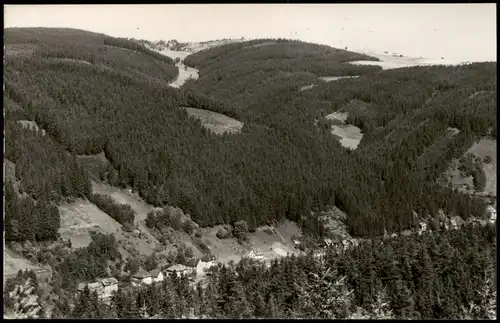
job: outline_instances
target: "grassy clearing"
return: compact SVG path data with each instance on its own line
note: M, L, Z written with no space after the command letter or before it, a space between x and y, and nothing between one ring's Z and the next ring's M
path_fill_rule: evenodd
M309 84L311 85L304 86L300 88L300 91L304 91L309 90L317 86L316 84Z
M270 260L284 256L288 253L293 253L298 254L299 250L295 249L292 240L292 236L300 237L302 235L300 230L294 222L286 220L274 228L274 233L270 234L266 232L268 228L257 228L256 231L248 234L248 242L242 245L238 243L236 238L220 239L215 236L221 226L202 228L198 231L202 234L202 239L210 248L213 254L217 257L217 261L223 263L227 263L231 261L237 261L246 256L253 249L257 249L261 251L265 260Z
M5 158L4 159L4 180L6 181L10 181L14 182L16 181L15 174L15 164L11 161Z
M497 196L496 189L497 160L496 155L496 140L488 139L481 139L473 144L473 146L463 155L465 156L471 153L483 160L482 167L486 177L486 182L485 189L479 193L482 195L490 195L495 197ZM473 176L468 176L459 170L460 164L459 159L453 159L452 162L439 180L442 184L456 188L461 192L465 194L474 194L475 190L473 180ZM448 130L453 136L456 132L452 127ZM485 158L491 160L485 163Z
M182 63L180 63L176 65L179 69L179 73L176 79L170 83L168 84L171 86L176 88L180 88L184 83L190 79L194 79L194 80L198 79L199 75L198 74L199 71L197 69L190 67L187 66Z
M88 65L92 65L92 63L84 60L79 59L63 58L58 58L56 59L52 59L52 60L60 62L75 63Z
M482 159L489 158L491 161L487 163L483 162L483 169L485 173L486 177L486 186L484 192L496 197L497 177L497 151L496 140L488 139L481 139L480 141L475 143L466 153L472 153L478 156Z
M330 82L339 80L344 79L348 79L361 77L359 75L357 76L326 76L318 77L322 80L326 82ZM304 91L309 90L319 85L315 84L309 84L311 85L304 86L300 88L300 91Z
M328 82L335 81L343 79L346 79L357 78L361 76L324 76L322 77L318 77L324 81Z
M243 123L239 121L219 113L201 109L191 108L186 108L187 112L192 116L200 120L203 126L217 134L222 134L226 132L231 133L239 133L243 127Z
M351 125L332 125L331 133L341 138L339 141L342 145L342 146L352 150L356 149L361 141L363 134L359 128L355 126Z
M374 65L382 67L383 70L408 67L419 66L442 65L456 65L461 63L461 62L442 59L443 60L431 60L423 58L409 57L402 56L400 57L385 54L365 53L371 56L379 59L381 61L367 61L361 60L348 62L348 64L359 65Z
M181 231L172 232L175 242L171 247L162 246L145 225L144 221L148 212L155 207L144 202L136 193L132 193L128 190L115 187L99 182L92 182L93 193L110 195L117 203L129 204L136 213L136 225L141 234L140 236L124 232L121 225L88 201L79 199L72 203L66 203L58 207L61 214L61 225L60 234L65 240L70 239L74 248L87 246L90 242L89 231L93 230L114 234L120 245L120 251L124 257L138 255L148 255L155 251L165 254L182 245L192 248L196 257L202 257L202 251L197 248L191 236ZM253 249L258 249L262 251L265 260L269 260L284 256L288 253L297 253L292 241L292 236L301 236L301 232L295 223L286 220L274 228L274 234L265 233L265 228L259 228L254 232L248 234L248 244L240 245L235 238L219 239L216 235L221 226L202 228L195 230L201 234L201 240L207 244L212 252L220 262L238 261ZM189 215L183 214L183 219L190 219ZM179 211L179 209L170 207L171 208Z
M6 44L4 54L5 52L5 57L27 57L31 56L36 49L37 47L36 45L27 43L19 43L17 44Z
M122 229L122 225L113 219L107 214L88 201L79 199L72 203L66 203L59 206L61 217L61 225L60 234L65 239L71 239L74 247L80 247L88 245L90 242L89 230L95 230L107 233L113 233L121 246L120 250L125 257L131 255L149 255L159 248L160 244L154 236L149 232L144 223L147 213L154 208L147 204L135 194L131 194L127 190L118 188L103 183L99 183L92 181L92 187L93 193L106 194L112 197L117 203L124 204L129 204L136 213L135 222L139 235L127 232ZM169 251L166 249L162 251Z
M17 274L19 270L31 270L40 269L39 267L35 266L23 257L19 256L12 250L9 247L5 246L4 251L4 283L7 278L13 276Z
M348 113L344 112L335 112L326 116L325 118L330 120L334 120L342 124L335 124L331 126L331 132L334 136L338 137L340 142L342 146L352 150L356 149L361 141L363 134L359 128L353 125L347 124L345 123L348 117Z

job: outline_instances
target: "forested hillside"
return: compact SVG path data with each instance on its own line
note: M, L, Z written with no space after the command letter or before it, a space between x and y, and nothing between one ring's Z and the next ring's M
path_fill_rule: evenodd
M496 238L494 226L479 227L472 224L462 230L440 231L385 241L378 240L368 241L342 254L328 252L322 260L311 255L303 257L288 257L275 261L268 267L246 260L235 265L221 266L214 270L206 287L199 284L194 289L190 284L187 276L167 278L164 282L136 290L119 290L108 306L97 303L97 295L85 293L76 300L74 309L70 312L66 301L59 302L57 309L58 317L79 318L181 318L305 318L410 319L496 319L496 286L495 282Z
M487 202L480 194L464 194L436 182L453 158L460 158L478 138L496 138L496 63L404 68L384 71L379 67L348 64L356 60L377 60L366 55L298 41L265 39L228 44L188 55L184 63L199 70L199 80L190 80L179 89L168 86L179 73L172 60L133 41L74 29L16 28L5 30L4 90L5 124L5 161L9 161L9 178L5 186L5 238L24 255L52 269L50 296L58 295L54 317L91 318L186 317L233 318L239 317L338 318L495 318L496 225L472 220L460 230L444 230L442 216L483 217ZM70 241L59 240L60 217L58 206L77 198L88 199L124 227L128 241L138 232L137 219L142 215L145 227L167 238L177 229L207 248L196 225L234 224L233 233L243 245L247 231L288 218L303 228L302 251L317 246L320 237L340 238L341 233L328 231L323 221L328 214L341 213L346 219L349 233L359 245L346 249L328 248L325 256L288 256L267 265L247 261L212 268L209 280L193 288L187 275L144 288L129 288L131 277L142 265L148 270L158 267L155 249L148 257L122 256L120 242L113 234L91 233L90 245L75 249ZM109 187L132 188L148 203L162 207L175 206L192 217L183 224L168 212L140 212L110 195L94 191L90 180L99 177ZM216 134L203 127L201 122L187 113L186 106L223 113L245 124L239 133ZM334 112L348 113L347 121L362 129L364 137L355 151L344 148L329 130L334 121L325 117ZM77 283L105 277L117 277L121 286L107 307L86 289L75 299ZM168 265L193 261L193 251L180 243L166 256ZM93 174L88 173L81 162L98 153L106 162ZM419 227L423 218L432 230L393 238L386 234ZM476 183L483 175L478 165L463 159L464 172L474 173ZM225 244L231 230L215 228L214 238ZM318 77L360 75L361 77L325 82ZM44 131L23 127L35 123ZM312 83L318 85L303 91L299 89ZM168 251L160 244L158 252Z
M324 209L334 204L347 213L350 234L363 236L380 235L384 230L399 231L413 226L412 210L423 217L436 215L440 207L447 213L465 217L483 215L484 202L435 185L433 179L453 157L466 150L476 137L496 128L496 63L482 63L453 67L438 66L381 71L379 67L350 65L345 62L370 58L359 54L301 42L264 40L225 45L189 56L185 63L200 68L200 79L188 83L179 91L157 81L158 75L143 76L149 69L136 67L152 63L174 68L169 59L160 60L157 55L138 45L83 31L43 29L6 29L6 46L11 51L5 62L5 82L6 126L19 119L35 120L55 141L46 140L54 151L66 150L73 154L94 154L103 151L116 170L109 173L112 184L133 187L150 203L157 205L169 204L180 207L202 226L246 220L250 229L288 217L306 227L317 227L315 218L309 216L311 210ZM325 127L315 125L314 121L341 109L349 110L354 123L360 125L365 133L359 149L353 152L344 149ZM188 116L182 106L210 109L226 113L246 123L241 134L217 136L204 129L200 122ZM31 159L41 160L29 170L58 195L81 193L69 191L51 175L71 168L71 157L38 158L38 150L26 148L24 152ZM106 44L136 50L137 56L129 70L107 62L128 62L128 55L118 59L106 49ZM299 92L300 88L319 76L332 75L364 75L359 78L323 84L309 91ZM53 60L52 57L82 59L76 53L93 57L90 64ZM447 127L457 127L461 133L437 144ZM17 163L15 149L7 135L7 154ZM32 185L26 175L20 174L24 188ZM18 48L32 48L29 53Z

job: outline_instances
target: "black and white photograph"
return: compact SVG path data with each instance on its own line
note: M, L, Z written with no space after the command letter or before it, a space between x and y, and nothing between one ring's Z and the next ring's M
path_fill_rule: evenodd
M3 319L221 319L496 320L497 316L497 105L497 27L495 3L403 4L348 3L184 4L4 5L3 114L4 234Z

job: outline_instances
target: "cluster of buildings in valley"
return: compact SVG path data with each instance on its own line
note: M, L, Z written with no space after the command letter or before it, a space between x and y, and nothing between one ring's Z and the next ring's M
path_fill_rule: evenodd
M194 259L188 261L188 265L176 264L164 269L156 269L148 271L141 269L131 277L131 286L135 287L147 285L164 281L165 277L187 275L199 276L204 275L205 271L210 268L217 265L214 256L206 255L201 259ZM87 285L91 293L96 292L98 296L98 298L105 302L109 302L114 292L118 291L119 284L118 280L112 276L108 278L100 279L94 282L88 283L80 283L77 289L77 293L82 293Z
M131 285L135 287L161 282L168 276L179 276L183 275L202 276L208 269L217 265L214 255L206 255L201 259L191 259L186 265L180 264L176 264L162 270L158 269L150 271L140 270L131 277ZM118 290L118 283L117 279L111 277L97 280L96 282L88 283L79 283L77 292L82 293L86 285L91 292L96 291L99 298L104 301L109 301L114 292ZM345 250L351 247L359 244L360 240L356 239L347 239L340 241L336 241L327 238L323 240L324 244L324 249L312 253L315 258L321 257L325 255L325 249L330 247L339 248ZM479 221L483 226L488 222L496 223L496 209L492 206L488 206L484 219L473 219L473 221ZM456 229L466 222L458 217L454 217L444 223L447 228ZM258 249L253 249L244 257L256 260L263 260L265 255ZM420 222L420 229L415 233L420 235L429 228L425 222ZM407 236L414 233L408 230L401 232L401 236ZM296 247L300 246L300 241L296 239L292 239ZM394 233L390 237L395 237L398 235ZM384 238L388 237L386 232Z

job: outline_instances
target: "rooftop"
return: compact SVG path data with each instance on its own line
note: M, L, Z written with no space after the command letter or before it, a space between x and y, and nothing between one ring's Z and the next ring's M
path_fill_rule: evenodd
M160 274L160 270L156 269L155 269L151 271L150 272L150 276L155 277L156 277Z
M83 283L79 283L78 288L79 291L83 291L86 285L87 285L90 291L92 291L103 287L103 284L100 282L94 282L92 283L87 283L89 284Z
M214 261L215 260L215 256L214 255L206 254L202 257L201 261L202 260L204 262Z
M200 260L196 258L192 258L187 261L187 266L192 267L196 267L198 263Z
M185 271L190 269L190 268L184 265L180 264L175 264L177 265L170 266L169 268L165 269L170 272L176 271L179 272Z
M111 278L105 278L100 280L100 281L104 286L108 286L116 284L118 284L117 278L116 280L114 277L109 277Z
M140 269L137 273L132 276L134 278L142 279L144 278L151 277L151 274L146 271L142 269Z

